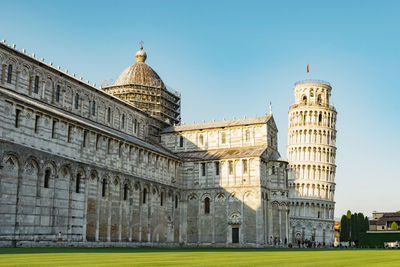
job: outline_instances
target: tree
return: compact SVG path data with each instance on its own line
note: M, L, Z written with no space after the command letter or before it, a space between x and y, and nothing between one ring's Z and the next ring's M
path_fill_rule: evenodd
M356 213L354 214L352 214L350 220L350 241L356 242L358 238L358 231L357 218Z
M364 221L364 232L369 231L369 220L367 216L365 216Z
M340 237L340 241L344 241L344 242L348 241L353 242L353 241L358 245L359 245L360 233L364 233L369 230L369 221L368 217L363 215L363 213L357 213L351 214L351 211L349 211L344 215L342 216L341 220Z
M398 224L396 222L392 222L391 226L391 230L396 231L399 229Z
M358 213L357 216L358 231L359 233L367 231L367 229L365 229L364 218L364 217L363 213Z
M349 209L347 212L347 218L350 219L351 219L351 212Z
M340 232L340 241L345 242L349 240L348 233L348 219L346 215L343 215L341 219Z

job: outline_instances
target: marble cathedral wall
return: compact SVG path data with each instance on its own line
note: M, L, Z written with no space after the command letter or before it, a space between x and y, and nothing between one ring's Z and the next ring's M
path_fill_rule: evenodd
M191 246L266 246L277 240L288 239L288 211L287 162L278 158L276 125L269 120L253 125L240 125L240 119L236 122L239 126L223 130L202 132L197 131L180 134L161 133L161 144L153 144L160 141L158 133L165 125L161 122L67 73L1 44L0 51L0 209L1 216L0 233L0 246L55 246L59 245L94 246L184 245ZM235 149L244 154L219 156L213 159L193 160L186 155L180 153L218 150L227 152ZM61 236L62 242L56 243Z

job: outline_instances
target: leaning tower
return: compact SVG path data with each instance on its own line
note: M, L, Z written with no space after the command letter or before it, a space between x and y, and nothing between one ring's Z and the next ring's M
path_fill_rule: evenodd
M328 82L317 80L305 80L294 84L295 102L289 109L289 120L287 154L291 170L289 182L291 203L290 214L290 236L293 243L297 244L299 240L308 240L329 245L334 242L334 209L335 175L336 167L335 163L336 151L336 119L337 113L335 107L329 104L332 88Z

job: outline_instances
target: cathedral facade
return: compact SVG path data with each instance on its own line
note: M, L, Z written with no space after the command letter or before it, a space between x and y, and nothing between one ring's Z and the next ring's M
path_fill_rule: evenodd
M136 63L126 69L111 86L100 88L42 60L2 41L0 50L0 246L212 246L264 247L276 244L286 244L298 235L289 217L292 213L290 205L297 202L289 197L290 187L296 184L288 179L292 173L288 162L280 157L277 146L277 128L272 114L258 117L186 125L180 123L180 94L168 88L154 70L145 63L147 55L141 46L136 55Z

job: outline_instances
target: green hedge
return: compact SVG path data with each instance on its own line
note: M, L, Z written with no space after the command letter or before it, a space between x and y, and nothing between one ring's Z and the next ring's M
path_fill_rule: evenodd
M383 248L384 246L384 242L395 242L396 240L400 242L400 233L398 232L396 233L360 233L359 239L360 241L360 245L363 247L375 248L375 247L379 248Z

